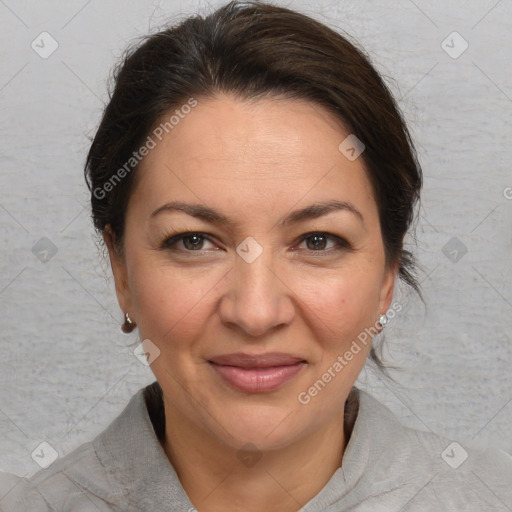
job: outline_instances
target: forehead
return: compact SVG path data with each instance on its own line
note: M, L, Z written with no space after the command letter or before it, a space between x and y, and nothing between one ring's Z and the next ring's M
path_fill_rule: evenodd
M266 98L250 101L237 99L228 95L220 95L214 98L197 98L197 105L178 116L174 114L173 123L163 124L168 121L176 110L163 116L159 138L151 134L155 144L138 169L134 197L136 201L155 208L170 200L191 200L217 206L221 209L240 208L247 213L267 215L279 207L282 212L287 206L311 203L315 201L336 199L360 203L358 208L376 211L373 196L362 158L351 161L340 152L339 145L349 134L338 120L323 107L308 101L276 98Z

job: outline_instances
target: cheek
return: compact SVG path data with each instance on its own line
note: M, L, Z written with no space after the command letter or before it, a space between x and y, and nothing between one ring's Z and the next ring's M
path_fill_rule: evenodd
M342 339L354 334L355 331L363 329L376 321L376 312L380 298L379 276L375 268L362 266L339 270L328 279L321 279L314 275L308 277L308 284L304 283L301 294L301 300L315 315L324 325L328 326L332 335Z
M143 261L134 261L130 275L130 285L132 292L132 301L141 337L155 340L156 344L172 339L178 342L194 335L197 328L204 320L203 316L207 314L206 309L209 299L207 293L211 292L216 280L203 276L197 275L192 279L188 273L165 266L155 266Z
M156 262L135 254L129 265L129 279L135 316L142 339L150 338L162 348L172 342L172 346L177 350L197 338L211 320L230 284L228 275L223 282L223 275L227 269L196 268L192 269L174 268L163 263ZM310 267L306 270L298 267L282 269L285 273L283 280L290 285L289 300L295 303L297 324L306 323L318 340L339 349L340 344L348 343L362 331L376 321L376 310L379 298L379 276L376 266L364 261L355 260L347 263L345 267L332 270Z

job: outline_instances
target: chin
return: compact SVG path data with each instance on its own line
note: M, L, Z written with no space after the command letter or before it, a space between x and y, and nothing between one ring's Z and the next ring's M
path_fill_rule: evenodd
M262 451L278 449L290 443L295 435L298 427L295 414L290 414L290 409L273 406L246 406L230 413L228 408L223 409L224 418L219 420L225 429L217 429L217 434L221 436L225 443L235 449L239 449L246 444L252 444Z

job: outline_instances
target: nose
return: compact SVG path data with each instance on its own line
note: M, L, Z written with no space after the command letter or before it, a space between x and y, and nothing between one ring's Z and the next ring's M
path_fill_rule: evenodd
M237 254L232 270L228 273L227 278L229 282L227 291L220 302L219 311L222 322L231 328L240 329L248 337L260 338L266 334L291 322L295 313L293 298L294 294L287 283L282 267L277 264L270 251L263 251L255 260L245 259Z

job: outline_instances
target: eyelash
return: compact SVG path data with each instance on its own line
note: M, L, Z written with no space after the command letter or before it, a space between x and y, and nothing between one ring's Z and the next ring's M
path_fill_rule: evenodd
M336 241L339 247L334 249L322 249L316 250L304 249L307 251L316 255L321 255L322 252L327 255L334 251L347 250L349 251L353 249L350 243L346 240L330 233L317 231L315 232L311 232L301 235L299 240L299 244L315 236L320 236ZM171 236L166 236L159 249L179 252L196 253L201 253L204 249L194 250L189 250L185 249L180 251L174 247L178 242L188 237L197 236L210 242L214 243L206 233L191 231L187 231Z

